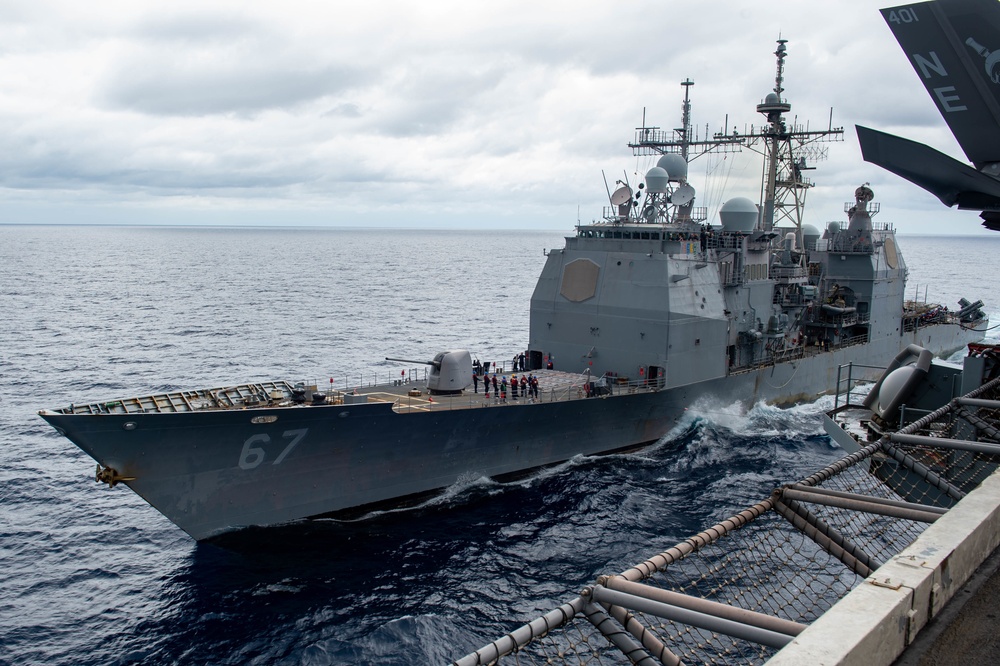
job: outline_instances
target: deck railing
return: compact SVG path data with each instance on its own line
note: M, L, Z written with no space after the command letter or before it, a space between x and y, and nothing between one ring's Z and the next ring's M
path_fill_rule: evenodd
M842 406L855 406L852 396L859 384L871 382L867 377L869 370L885 370L884 366L869 365L851 362L838 366L837 379L834 394L834 412ZM859 373L855 373L855 369L859 370Z
M336 392L350 393L355 390L369 389L380 386L396 386L408 384L425 384L428 376L428 365L414 368L402 369L398 368L390 369L380 369L373 371L352 372L341 375L334 372L329 379L318 380L314 379L301 382L308 386L315 386L320 391L329 394ZM512 361L496 362L496 366L491 362L491 373L506 374L523 371L513 369L508 363L512 365Z
M435 396L423 394L418 396L400 396L394 403L394 410L401 413L496 407L505 407L524 403L565 402L576 400L590 400L615 397L658 390L655 380L615 380L609 383L603 376L586 383L584 375L580 375L580 382L545 388L540 386L538 398L526 397L519 388L517 399L508 388L505 398L498 397L491 388L489 399L484 392L471 393L467 390L460 394ZM588 384L593 384L593 389L588 388Z

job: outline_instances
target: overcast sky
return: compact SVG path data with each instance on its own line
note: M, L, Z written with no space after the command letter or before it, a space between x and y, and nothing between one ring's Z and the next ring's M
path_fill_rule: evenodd
M833 107L833 124L845 128L844 142L829 144L829 159L808 175L818 186L809 192L808 223L841 219L856 186L869 181L882 208L876 221L892 222L901 233L982 233L977 214L946 208L925 191L860 159L855 123L922 141L967 163L877 10L898 3L861 1L761 3L744 1L554 2L395 2L204 2L67 2L0 0L0 223L239 224L566 229L599 216L607 200L602 169L611 181L644 172L651 161L633 157L627 145L645 112L648 125L679 127L682 80L691 77L694 124L716 132L728 114L730 128L761 124L754 107L774 86L776 38L788 39L784 93L800 123L825 129ZM696 159L689 174L700 204L712 211L733 195L758 199L759 159L747 153L722 160Z

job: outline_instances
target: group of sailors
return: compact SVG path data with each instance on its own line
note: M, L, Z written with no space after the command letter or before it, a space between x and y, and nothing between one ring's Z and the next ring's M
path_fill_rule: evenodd
M473 378L474 392L478 394L479 384L481 379L485 392L485 397L489 399L492 391L495 400L506 403L509 389L512 399L517 400L519 396L533 401L539 399L539 385L538 378L532 374L511 375L509 381L506 375L501 374L499 378L495 372L491 375L484 372L481 378L479 373L473 372Z
M482 376L490 374L490 369L492 365L494 373L504 371L497 362L481 362L477 359L473 361L473 368L474 374ZM512 372L525 372L527 369L527 356L523 353L519 353L514 356L512 360ZM548 367L552 369L551 362Z

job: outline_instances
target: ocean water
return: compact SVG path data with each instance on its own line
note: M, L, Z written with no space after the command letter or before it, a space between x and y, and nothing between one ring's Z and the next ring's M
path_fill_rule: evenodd
M508 360L526 342L529 299L547 248L561 247L563 234L554 232L270 229L0 227L0 664L446 664L565 601L602 573L616 573L761 498L777 485L809 474L841 454L822 433L820 413L832 403L829 398L788 409L697 403L664 441L638 454L576 459L510 485L473 479L416 508L378 513L352 522L321 520L245 532L224 547L195 543L122 485L112 490L92 482L94 463L36 416L37 410L85 401L275 377L343 381L395 372L383 357L425 358L447 348L468 348L484 360ZM1000 235L978 237L899 237L914 293L953 306L959 297L982 298L993 321L1000 324L1000 297L995 296Z

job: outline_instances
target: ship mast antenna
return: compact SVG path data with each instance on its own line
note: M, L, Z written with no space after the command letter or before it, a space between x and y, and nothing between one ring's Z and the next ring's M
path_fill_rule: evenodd
M808 166L807 160L816 161L827 158L827 148L813 144L829 141L843 141L843 127L833 127L831 110L829 127L824 130L811 130L795 121L787 123L783 115L791 110L791 104L781 95L784 91L784 61L787 56L786 39L778 38L776 52L775 87L755 109L768 119L762 128L751 128L748 132L738 135L746 147L764 156L765 160L761 197L762 219L762 230L769 231L786 219L795 227L798 247L802 247L802 225L806 193L814 184L802 173L815 167ZM729 138L737 136L735 132Z
M668 171L670 184L655 192L647 188L646 193L648 204L642 208L641 218L648 222L677 224L683 226L696 226L707 218L707 211L704 207L694 208L695 191L687 182L687 164L704 154L715 151L726 152L738 152L743 141L742 137L731 137L718 134L701 139L695 134L692 122L690 88L695 82L688 78L680 83L684 88L684 96L681 107L681 126L669 132L646 124L644 108L642 127L636 127L634 141L629 143L635 156L673 155L682 159L666 161L671 165ZM673 206L673 215L666 212ZM663 156L657 164L663 164Z
M689 94L690 88L695 83L687 77L681 84L684 88L684 100L682 104L682 120L680 153L686 163L688 160L688 147L692 139L690 111L691 113L691 107Z
M691 111L690 88L695 83L688 78L680 83L685 89L682 111L681 127L673 130L673 135L657 126L646 125L645 108L643 110L643 122L641 127L635 128L634 140L628 144L635 156L647 156L674 153L680 154L687 163L709 152L739 152L743 141L742 137L730 136L719 133L701 140L695 136L691 122ZM697 148L696 154L692 154L691 148Z

